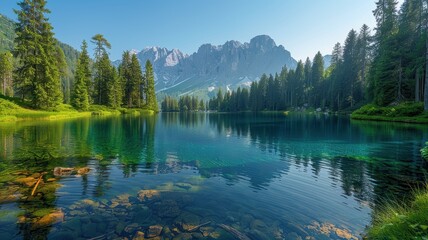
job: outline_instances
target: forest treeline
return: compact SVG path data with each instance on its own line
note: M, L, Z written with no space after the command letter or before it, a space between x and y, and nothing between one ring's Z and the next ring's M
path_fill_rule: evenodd
M102 105L114 108L124 107L131 108L143 108L158 111L158 105L156 99L154 87L154 74L152 65L149 60L145 64L145 72L143 73L137 57L129 52L124 52L121 65L117 69L110 61L108 51L112 45L100 34L96 34L90 41L95 47L93 59L88 54L86 41L82 42L81 52L77 59L74 77L73 86L65 86L66 81L61 80L67 76L67 62L60 44L54 37L53 29L46 16L50 12L46 7L46 0L24 0L18 3L20 10L15 11L18 17L18 22L15 29L16 36L12 53L6 51L0 55L0 82L1 86L0 93L5 96L21 98L24 102L28 102L33 108L47 110L57 110L61 104L70 102L76 110L85 111L89 110L90 105Z
M216 96L209 101L208 109L227 112L242 111L261 111L268 110L272 111L302 108L319 108L335 111L351 111L368 103L373 103L378 106L384 106L397 105L403 102L424 102L425 110L428 110L428 54L427 50L428 44L427 34L428 28L428 2L424 0L405 0L399 11L396 0L378 0L376 4L376 8L373 12L377 23L374 33L365 24L357 31L352 29L347 36L343 44L339 43L335 44L332 53L331 65L325 70L322 56L319 51L312 60L307 58L305 62L299 61L295 70L284 67L280 73L273 75L263 75L258 82L253 82L248 92L246 88L223 92L220 89Z

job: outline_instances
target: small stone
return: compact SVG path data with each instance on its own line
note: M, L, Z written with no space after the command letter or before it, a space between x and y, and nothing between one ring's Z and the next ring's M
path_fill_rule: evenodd
M144 201L149 200L155 197L159 197L160 193L158 190L142 190L138 192L138 198L140 201Z
M192 185L188 183L176 183L175 186L176 186L183 189L188 190L192 188Z
M192 237L196 239L200 239L204 237L203 234L202 234L198 232L194 232L193 234L192 232Z
M145 236L144 232L138 231L137 231L132 240L145 240Z
M263 231L267 229L267 225L262 221L258 219L256 219L252 221L250 227L252 230L256 230Z
M172 200L164 200L166 201L159 202L154 205L155 210L156 210L159 217L167 217L171 218L176 217L180 214L181 211L176 201Z
M46 227L52 225L56 223L63 222L64 220L64 213L61 211L58 211L54 212L44 216L34 223L33 228L41 228Z
M84 175L90 172L90 168L88 167L85 167L77 169L77 174L80 175Z
M155 226L150 226L147 232L147 236L150 238L155 237L160 235L163 229L163 227L159 225L153 225Z
M92 200L88 199L83 199L85 200L81 200L83 201L81 202L85 204L96 208L99 207L99 203L96 202Z
M134 232L139 228L139 224L138 223L135 223L131 224L125 227L124 231L129 234L133 233Z

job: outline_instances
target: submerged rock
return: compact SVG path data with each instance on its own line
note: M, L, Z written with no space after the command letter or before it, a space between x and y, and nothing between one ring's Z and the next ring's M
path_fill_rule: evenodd
M46 215L41 218L34 223L33 228L41 228L46 227L52 225L56 223L63 222L64 220L64 213L60 210Z
M147 232L147 237L150 238L156 237L160 235L163 229L163 227L159 225L153 225L155 226L150 226Z
M181 212L181 211L176 201L172 200L165 200L161 202L158 202L153 206L156 212L159 217L165 217L170 218L177 217Z
M133 240L145 240L145 236L144 232L139 231L138 230L132 239Z
M160 192L157 190L142 190L138 192L138 199L143 202L144 201L149 200L153 198L158 197L160 196Z

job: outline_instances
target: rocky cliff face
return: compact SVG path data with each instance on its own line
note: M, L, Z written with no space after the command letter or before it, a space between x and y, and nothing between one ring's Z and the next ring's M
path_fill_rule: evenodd
M214 90L218 87L228 87L233 88L242 85L248 85L249 82L256 80L264 73L273 74L280 71L285 64L289 68L296 68L296 60L291 57L290 53L282 45L277 46L273 39L265 35L254 37L249 43L241 43L237 41L229 41L222 45L216 46L209 44L205 44L199 47L198 51L189 56L177 49L169 50L165 48L155 47L147 48L136 54L144 67L145 61L149 60L153 63L156 76L156 86L157 92L165 92L168 94L177 94L188 93L194 91L204 91L209 92Z

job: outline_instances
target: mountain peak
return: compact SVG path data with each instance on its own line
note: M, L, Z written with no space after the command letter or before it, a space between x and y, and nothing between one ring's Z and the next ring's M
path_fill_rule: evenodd
M265 51L273 48L277 46L275 42L270 36L266 35L260 35L255 37L250 40L250 48L254 48L259 49Z

